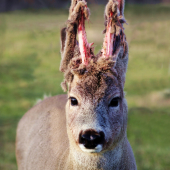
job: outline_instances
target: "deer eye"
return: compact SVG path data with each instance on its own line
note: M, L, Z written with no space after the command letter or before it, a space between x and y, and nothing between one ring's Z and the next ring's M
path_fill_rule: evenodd
M76 98L72 97L70 97L72 107L73 106L77 106L78 104L78 102Z
M120 98L118 97L116 97L112 99L109 105L109 107L116 107L120 104L119 103Z

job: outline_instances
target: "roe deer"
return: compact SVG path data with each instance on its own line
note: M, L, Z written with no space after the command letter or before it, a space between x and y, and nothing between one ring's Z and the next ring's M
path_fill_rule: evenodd
M137 170L134 156L130 145L127 138L127 104L123 92L128 61L128 47L124 31L123 24L126 22L124 18L124 0L109 0L105 9L105 36L102 50L96 55L93 54L94 49L91 44L87 42L85 27L85 20L89 19L90 12L85 1L86 0L72 0L67 23L67 27L61 30L61 51L62 57L60 69L64 74L64 80L61 87L66 91L68 91L68 95L61 95L48 98L36 105L25 114L20 121L17 128L16 151L17 162L19 170L95 170ZM76 40L77 32L79 41Z

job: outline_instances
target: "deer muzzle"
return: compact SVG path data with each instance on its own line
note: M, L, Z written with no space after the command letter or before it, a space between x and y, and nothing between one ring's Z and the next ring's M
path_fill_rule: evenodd
M84 131L79 134L79 145L82 151L92 153L96 153L101 152L101 151L103 148L103 146L105 142L105 138L104 133L100 131L101 132L98 132L92 129L91 129Z

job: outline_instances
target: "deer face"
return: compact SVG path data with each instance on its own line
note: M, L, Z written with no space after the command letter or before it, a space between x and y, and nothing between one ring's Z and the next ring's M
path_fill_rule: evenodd
M105 89L102 83L100 87L99 77L87 76L84 80L84 77L81 78L76 75L73 81L70 86L69 99L66 107L67 117L67 123L68 133L73 142L75 147L79 147L82 151L86 152L95 153L106 151L112 149L116 144L116 143L120 141L124 135L126 128L126 116L127 112L126 101L122 96L118 81L116 77L111 78L108 76L105 81Z
M127 121L127 107L124 95L123 90L128 59L128 50L125 36L123 30L123 24L125 21L123 15L124 0L109 0L105 10L105 30L106 34L104 40L102 50L95 56L93 52L92 43L87 43L84 20L88 19L90 13L85 0L72 0L72 4L70 8L70 12L69 19L67 23L67 28L62 29L61 34L62 49L61 47L62 59L60 69L64 74L65 79L62 85L63 89L66 90L68 86L68 101L66 106L67 124L67 130L70 142L70 146L84 152L97 153L112 149L122 139L125 134ZM76 39L78 31L79 43Z

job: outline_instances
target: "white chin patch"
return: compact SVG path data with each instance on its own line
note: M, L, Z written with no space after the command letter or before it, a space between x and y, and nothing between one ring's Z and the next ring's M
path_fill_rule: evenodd
M86 147L82 144L79 144L79 146L83 152L93 153L97 153L101 152L102 148L102 145L97 145L94 149L90 149L84 148Z

